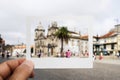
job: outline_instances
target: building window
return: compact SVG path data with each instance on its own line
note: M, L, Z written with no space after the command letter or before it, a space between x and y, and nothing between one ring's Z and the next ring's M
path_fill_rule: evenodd
M111 49L114 49L114 44L111 44Z
M106 43L106 40L103 41Z
M102 45L104 46L104 49L106 49L106 44Z

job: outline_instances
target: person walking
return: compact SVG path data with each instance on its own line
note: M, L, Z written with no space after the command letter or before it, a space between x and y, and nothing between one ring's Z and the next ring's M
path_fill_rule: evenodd
M102 60L103 58L103 53L101 52L99 56L99 60Z
M39 53L38 54L39 59L41 56L41 49Z
M70 50L68 48L68 51L66 53L66 57L69 58L70 58L71 54Z
M7 58L9 58L9 52L7 50Z
M116 56L119 58L120 54L117 52Z

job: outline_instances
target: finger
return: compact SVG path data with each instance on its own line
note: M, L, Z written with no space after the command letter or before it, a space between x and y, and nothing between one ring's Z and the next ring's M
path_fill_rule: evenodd
M34 71L32 71L32 75L31 73L30 78L33 78L34 76Z
M29 60L25 60L18 68L17 67L13 74L10 78L9 80L27 80L31 75L33 71L34 66L33 62Z
M20 65L25 59L26 58L21 58L23 59L14 60L10 60L5 62L1 64L0 65L0 76L4 79L5 79L13 72L11 71L15 71L13 70Z

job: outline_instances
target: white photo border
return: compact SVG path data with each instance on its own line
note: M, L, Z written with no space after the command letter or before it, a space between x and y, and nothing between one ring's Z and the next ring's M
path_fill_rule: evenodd
M51 57L45 58L31 58L30 51L31 35L31 26L30 24L32 20L34 17L28 16L26 19L26 49L27 47L26 52L26 58L33 61L35 65L35 68L44 69L59 69L74 68L93 68L93 39L92 30L93 18L92 16L88 16L84 15L86 16L78 16L86 19L86 23L88 26L88 37L89 35L88 40L89 57L87 58L76 58L78 57L74 58L49 58Z

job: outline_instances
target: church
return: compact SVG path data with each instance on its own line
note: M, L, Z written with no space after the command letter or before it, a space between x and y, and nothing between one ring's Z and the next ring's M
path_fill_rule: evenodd
M45 30L41 23L41 21L35 30L35 36L34 40L35 44L35 55L39 54L37 53L42 53L42 56L57 56L60 52L61 47L61 43L60 39L59 39L55 36L54 35L56 31L59 31L57 30L61 27L59 26L58 25L56 21L55 21L51 23L48 27L47 35L45 35ZM88 51L88 36L81 36L81 34L73 31L69 31L70 35L70 40L69 38L68 43L65 43L65 40L63 43L63 50L64 54L68 49L71 51L72 55L79 56L80 54L86 52L84 51Z

